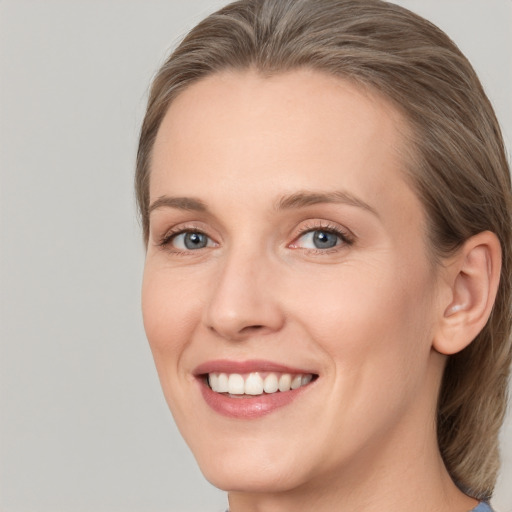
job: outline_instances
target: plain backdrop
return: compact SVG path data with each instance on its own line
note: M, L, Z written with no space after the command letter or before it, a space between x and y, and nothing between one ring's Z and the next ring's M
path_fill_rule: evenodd
M0 379L0 512L213 512L225 509L225 495L205 482L176 429L164 402L142 327L139 302L143 249L136 219L132 184L137 135L144 111L149 81L174 44L202 17L226 2L215 0L0 0L0 163L1 169L0 264L1 326ZM402 4L432 20L452 36L476 67L501 120L509 148L512 138L512 0L402 0ZM494 504L502 512L512 512L512 423L509 418L503 432L503 469Z

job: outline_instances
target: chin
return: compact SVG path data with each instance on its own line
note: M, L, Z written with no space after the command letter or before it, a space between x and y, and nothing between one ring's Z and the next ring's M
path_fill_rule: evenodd
M229 447L219 443L213 450L210 439L208 449L199 448L191 442L190 446L201 471L206 479L213 485L222 490L230 492L283 492L301 485L306 479L307 467L302 460L298 461L296 457L287 457L285 449L280 450L275 447L275 443L262 443L256 439L250 440L246 439L237 441L232 439ZM295 454L304 452L300 450L294 450Z
M211 484L220 489L229 492L262 493L276 493L288 491L301 485L301 475L294 471L288 471L283 468L267 462L263 462L251 460L241 461L238 464L230 462L230 458L226 458L226 460L222 460L220 464L203 463L199 462L199 466L204 476Z

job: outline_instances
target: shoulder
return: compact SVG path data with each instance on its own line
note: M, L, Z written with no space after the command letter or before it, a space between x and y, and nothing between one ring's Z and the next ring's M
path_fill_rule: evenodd
M492 508L490 507L488 503L482 502L477 506L477 507L471 510L471 512L493 512Z

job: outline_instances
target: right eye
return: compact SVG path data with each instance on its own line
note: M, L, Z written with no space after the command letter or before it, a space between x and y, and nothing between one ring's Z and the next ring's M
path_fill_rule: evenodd
M196 250L208 247L212 247L216 244L205 234L198 231L183 231L183 232L175 234L168 238L165 245L170 245L177 250L184 251Z

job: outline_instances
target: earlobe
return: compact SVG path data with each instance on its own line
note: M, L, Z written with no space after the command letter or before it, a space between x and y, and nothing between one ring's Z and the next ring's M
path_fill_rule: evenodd
M498 288L501 268L501 247L497 237L493 232L486 231L478 234L467 240L448 265L446 280L450 289L450 300L442 306L442 317L437 331L433 341L433 348L443 354L449 355L457 353L469 345L484 327L491 313Z

